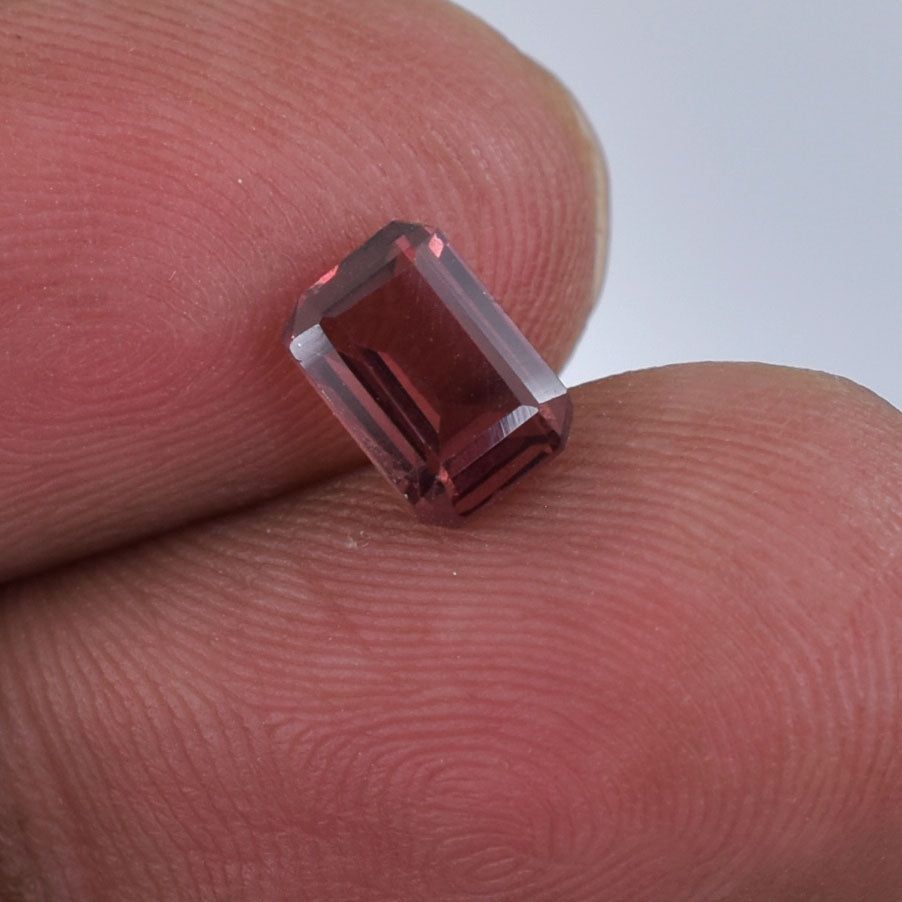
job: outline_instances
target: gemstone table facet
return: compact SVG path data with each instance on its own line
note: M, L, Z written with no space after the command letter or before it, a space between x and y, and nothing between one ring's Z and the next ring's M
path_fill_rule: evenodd
M442 232L419 224L392 222L323 276L299 300L285 336L289 349L322 397L382 473L400 490L422 521L445 526L458 525L536 465L563 450L571 420L571 402L562 383L450 246Z

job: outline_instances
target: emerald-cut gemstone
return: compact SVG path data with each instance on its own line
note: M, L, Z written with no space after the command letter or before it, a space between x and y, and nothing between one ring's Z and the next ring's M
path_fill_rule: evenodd
M405 497L421 520L449 527L460 523L541 462L563 449L571 420L571 401L559 379L455 252L440 231L419 224L392 222L323 276L300 297L285 337L290 350L322 397L375 464Z

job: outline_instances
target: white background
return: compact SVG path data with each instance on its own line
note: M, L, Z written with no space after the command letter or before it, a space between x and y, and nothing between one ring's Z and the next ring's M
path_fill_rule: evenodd
M494 25L525 52L555 72L575 93L603 141L611 173L613 222L610 263L602 301L563 377L569 385L623 370L679 361L711 359L756 360L821 369L848 376L902 407L902 1L884 0L463 0L461 4Z

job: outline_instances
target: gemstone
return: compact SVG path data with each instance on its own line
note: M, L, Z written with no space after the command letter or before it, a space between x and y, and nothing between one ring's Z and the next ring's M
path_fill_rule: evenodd
M300 297L286 332L286 344L318 392L382 473L402 493L422 521L445 526L458 525L534 467L563 450L573 412L564 385L451 247L441 231L419 224L393 221L324 275Z

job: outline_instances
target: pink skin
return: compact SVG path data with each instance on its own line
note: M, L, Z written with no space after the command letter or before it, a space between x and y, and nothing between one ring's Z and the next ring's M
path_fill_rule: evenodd
M454 533L420 527L358 454L300 378L278 339L293 295L392 215L439 222L532 339L558 364L579 332L592 296L598 166L577 120L550 79L466 15L432 0L369 0L291 5L176 4L169 6L16 4L0 12L0 115L10 139L0 143L4 344L0 357L0 554L8 582L0 604L0 897L18 900L498 900L502 902L898 900L902 877L902 417L867 391L831 377L761 366L695 365L630 374L578 388L569 450L472 525Z

